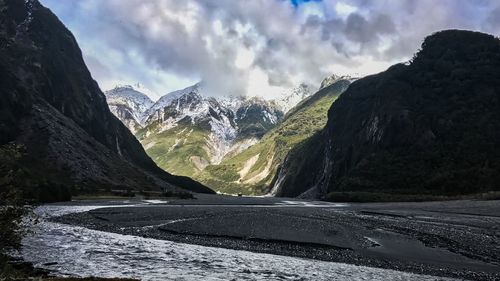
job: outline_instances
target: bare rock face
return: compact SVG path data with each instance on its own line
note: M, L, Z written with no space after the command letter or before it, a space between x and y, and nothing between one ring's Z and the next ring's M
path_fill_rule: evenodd
M118 86L111 90L105 92L107 102L112 113L134 134L144 126L144 121L146 112L154 103L148 96L134 88L134 86L127 85L123 86Z
M409 194L455 195L500 190L500 75L500 40L490 35L469 31L449 30L436 33L426 38L421 49L409 64L398 64L379 74L357 80L330 108L325 129L297 147L289 154L278 175L274 188L279 196L299 196L321 198L334 191L375 192Z
M53 14L36 0L0 0L0 101L0 140L2 145L13 141L26 146L27 154L22 164L29 170L36 170L40 179L88 188L103 187L117 187L137 189L182 189L200 192L212 192L208 188L187 178L170 175L159 168L145 153L141 145L124 125L110 112L103 94L91 76L82 58L81 52L73 36Z

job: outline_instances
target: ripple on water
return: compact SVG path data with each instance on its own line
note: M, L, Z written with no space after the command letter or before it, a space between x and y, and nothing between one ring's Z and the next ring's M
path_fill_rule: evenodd
M411 280L451 280L448 279L375 268L273 255L179 243L97 231L84 228L43 221L36 226L34 234L24 239L22 253L24 258L40 267L52 270L58 275L116 277L140 278L142 280ZM46 216L52 213L59 215L75 212L86 211L96 207L52 206L42 206L36 212Z

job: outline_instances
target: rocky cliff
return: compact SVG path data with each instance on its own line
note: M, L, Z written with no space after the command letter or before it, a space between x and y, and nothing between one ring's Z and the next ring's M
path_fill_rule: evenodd
M278 196L298 196L320 198L328 198L329 193L338 191L359 192L374 192L396 194L428 194L451 195L475 193L500 189L500 77L500 40L490 35L469 31L449 30L436 33L426 38L421 49L409 63L393 65L387 71L355 81L344 94L330 107L326 128L299 145L287 156L287 160L278 173L274 189Z

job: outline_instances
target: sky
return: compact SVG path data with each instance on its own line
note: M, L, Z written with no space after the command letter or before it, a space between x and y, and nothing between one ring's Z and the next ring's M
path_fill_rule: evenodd
M302 82L318 86L322 79L332 74L343 75L363 76L383 71L395 63L408 61L418 49L426 36L443 29L464 29L480 31L500 36L500 0L278 0L52 0L41 0L42 4L50 8L74 34L82 50L86 64L102 89L107 90L117 85L140 84L144 92L154 99L169 92L189 86L203 80L207 94L216 96L233 95L259 96L273 98Z

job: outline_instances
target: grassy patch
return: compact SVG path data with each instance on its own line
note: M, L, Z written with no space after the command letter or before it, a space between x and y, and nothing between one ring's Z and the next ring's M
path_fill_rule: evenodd
M172 174L191 177L199 171L190 157L197 156L208 161L209 157L207 151L205 150L207 146L208 132L198 127L182 126L178 126L158 134L153 134L148 137L142 139L141 142L146 149L147 154L155 161L158 166Z

